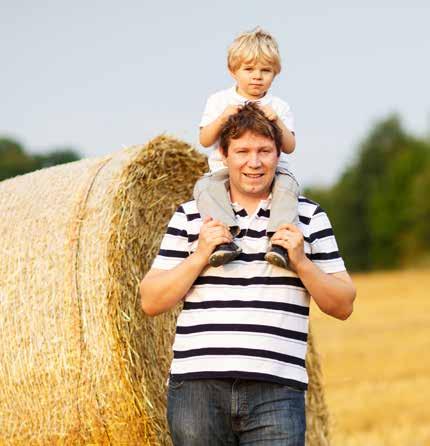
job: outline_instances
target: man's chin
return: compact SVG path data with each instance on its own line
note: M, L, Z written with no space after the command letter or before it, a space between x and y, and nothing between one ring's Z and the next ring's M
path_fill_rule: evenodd
M270 194L270 187L265 186L251 185L246 185L246 186L242 188L243 193L244 193L250 196L260 197L266 195Z

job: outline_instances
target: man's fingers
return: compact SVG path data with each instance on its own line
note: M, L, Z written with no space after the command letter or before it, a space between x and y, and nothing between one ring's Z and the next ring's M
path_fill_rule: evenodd
M228 243L231 241L230 239L224 236L220 236L213 239L212 241L215 246L217 246L221 244Z
M206 239L212 239L218 237L224 237L230 240L232 240L232 236L231 235L228 231L218 228L210 228L205 235Z
M288 230L292 232L301 232L299 228L295 225L290 223L286 224L282 224L282 225L278 227L277 231L284 230Z
M218 220L214 219L211 216L211 219L206 223L204 223L206 228L220 226L227 228L226 227L223 223Z

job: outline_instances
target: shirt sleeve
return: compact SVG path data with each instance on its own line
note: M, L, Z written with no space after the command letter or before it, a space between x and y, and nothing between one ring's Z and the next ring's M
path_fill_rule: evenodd
M182 206L179 206L169 222L166 232L162 240L159 251L152 264L152 268L168 270L173 268L180 264L183 260L189 256L189 245L187 229L187 218Z
M216 119L224 111L222 103L219 99L217 94L212 94L208 99L206 103L204 111L200 123L200 127L205 127Z
M324 273L333 273L346 271L344 262L339 252L337 242L335 238L331 224L327 215L318 205L314 213L311 218L309 226L309 239L311 250L310 258Z
M291 132L295 133L295 122L293 113L290 106L285 102L279 99L278 99L276 103L276 106L275 110L281 120L284 124Z

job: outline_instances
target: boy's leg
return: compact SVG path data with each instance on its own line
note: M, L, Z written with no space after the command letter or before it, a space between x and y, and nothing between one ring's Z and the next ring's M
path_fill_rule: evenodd
M198 210L203 218L209 216L224 223L230 230L233 236L239 232L239 228L229 198L226 183L228 180L228 169L222 169L213 173L207 174L196 182L194 189L194 197L196 200ZM239 247L233 243L219 245L209 259L209 263L213 266L218 266L226 263L237 257L241 251Z
M206 379L178 381L170 378L169 383L167 401L167 418L174 446L238 446L238 440L231 427L231 380L218 380Z
M267 231L269 238L283 224L289 223L298 224L298 204L299 186L297 181L293 175L286 171L278 171L276 175L272 193L272 200L270 216ZM269 250L265 257L268 262L284 268L288 268L288 252L282 247L278 245L271 245Z

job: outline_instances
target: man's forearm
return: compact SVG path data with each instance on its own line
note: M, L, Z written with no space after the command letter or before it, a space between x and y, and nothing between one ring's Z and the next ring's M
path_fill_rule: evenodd
M308 259L298 266L297 272L302 282L320 309L325 313L336 318L344 320L348 318L352 312L356 292L353 284L347 273L327 274L322 271Z
M150 271L141 282L140 286L141 302L143 311L150 316L155 316L167 311L175 306L187 293L203 269L207 264L207 260L195 253L193 253L176 267L170 270L162 270Z

